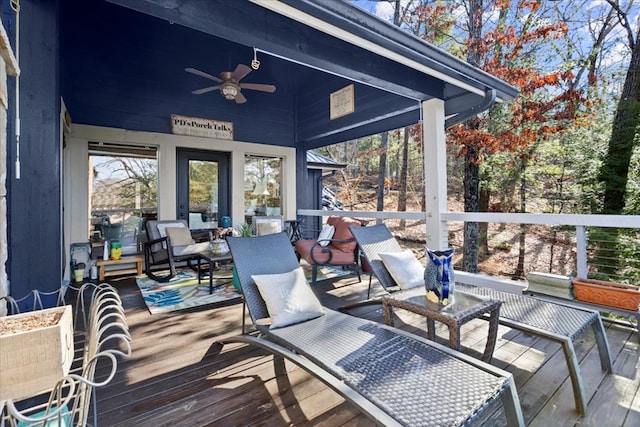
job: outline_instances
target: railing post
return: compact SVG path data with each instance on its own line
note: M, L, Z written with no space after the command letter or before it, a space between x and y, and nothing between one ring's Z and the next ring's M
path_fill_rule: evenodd
M587 245L586 230L585 226L578 225L576 228L576 263L577 277L587 278Z

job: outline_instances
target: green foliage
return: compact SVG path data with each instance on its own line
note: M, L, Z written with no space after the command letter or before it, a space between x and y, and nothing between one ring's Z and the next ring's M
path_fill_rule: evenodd
M235 228L240 237L252 237L253 235L253 231L252 226L246 223L244 223L236 226Z
M637 141L635 151L630 164L629 173L629 180L627 188L627 201L626 214L635 215L640 215L640 141ZM636 138L640 138L640 135Z
M218 171L218 166L217 162L205 161L195 161L191 160L189 163L189 201L192 206L195 205L204 208L210 204L212 199L211 190L211 184L214 183L217 187Z

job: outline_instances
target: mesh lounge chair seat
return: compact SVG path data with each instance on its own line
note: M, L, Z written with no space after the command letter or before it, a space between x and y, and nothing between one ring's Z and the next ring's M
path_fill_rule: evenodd
M571 378L576 408L584 415L587 403L578 362L573 343L583 332L590 328L594 331L603 371L612 373L612 361L609 346L602 322L598 312L540 300L535 298L486 288L456 283L456 291L463 291L502 300L499 322L504 325L557 342L562 345ZM380 283L387 292L395 292L400 290L384 266L378 254L382 252L401 251L400 246L384 224L367 227L353 228L352 232ZM401 298L404 293L394 294L394 298ZM410 290L405 293L410 296Z
M272 330L258 320L270 317L267 308L251 275L289 273L298 267L297 258L286 235L281 233L249 239L228 238L237 273L252 320L258 333L224 339L223 342L242 342L261 347L294 362L340 393L380 425L460 425L481 424L502 402L508 425L522 425L523 421L519 402L511 374L445 347L397 329L325 308L325 314L314 319Z

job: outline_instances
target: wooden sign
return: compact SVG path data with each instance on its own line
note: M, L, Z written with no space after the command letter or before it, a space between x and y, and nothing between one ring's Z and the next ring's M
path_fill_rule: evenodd
M202 118L182 116L180 115L171 115L171 130L173 134L182 135L195 136L209 138L233 140L233 123Z
M352 84L330 94L330 118L331 120L353 113L355 110L354 89L354 85Z

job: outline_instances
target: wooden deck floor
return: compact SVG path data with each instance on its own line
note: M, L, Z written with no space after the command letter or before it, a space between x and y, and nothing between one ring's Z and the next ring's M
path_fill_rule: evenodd
M133 338L133 357L120 364L117 376L108 386L97 390L98 426L205 426L292 425L347 426L372 425L371 421L333 391L295 365L280 361L258 349L241 345L218 346L216 339L241 333L242 305L150 315L132 278L110 281L120 291ZM634 330L623 325L605 323L614 362L614 373L606 376L601 370L593 333L589 330L575 343L589 403L587 416L582 417L575 411L572 391L564 356L558 344L501 326L492 364L513 373L520 398L526 424L532 426L640 426L640 384L638 336ZM325 306L335 307L366 298L366 279L359 284L353 276L334 282L319 282L314 289ZM487 322L477 320L462 327L462 351L479 357L486 339ZM424 336L424 319L398 310L397 326ZM379 305L360 309L353 314L382 322L383 318ZM438 331L439 342L446 343L446 330Z

